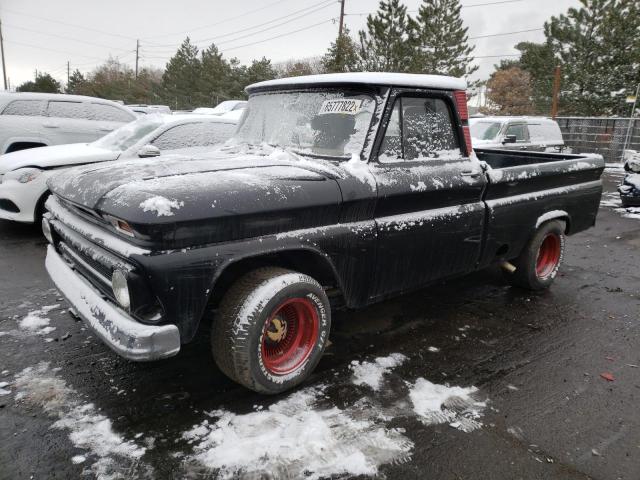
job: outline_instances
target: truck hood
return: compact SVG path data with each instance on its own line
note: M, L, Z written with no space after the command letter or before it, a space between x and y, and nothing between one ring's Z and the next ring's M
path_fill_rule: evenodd
M240 236L264 234L299 227L322 225L324 221L336 221L342 198L338 184L331 179L340 173L329 163L306 160L280 150L268 155L222 152L195 158L183 155L169 155L149 160L121 161L70 169L51 178L48 183L50 189L58 196L76 205L94 210L126 221L151 238L159 228L186 223L201 231L213 222L222 220L233 223L230 229ZM296 216L296 209L312 214L303 218ZM187 236L188 225L180 225L181 235ZM223 238L207 236L208 242Z
M120 153L105 149L96 147L92 144L84 143L60 145L28 149L10 153L0 156L0 175L10 171L25 167L49 168L98 162L113 160L117 159Z

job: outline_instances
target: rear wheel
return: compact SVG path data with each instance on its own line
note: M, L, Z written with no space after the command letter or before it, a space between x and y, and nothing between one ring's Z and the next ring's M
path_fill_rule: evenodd
M233 380L259 393L276 394L296 386L307 378L319 361L329 335L330 325L330 308L328 298L319 283L309 276L280 268L260 268L239 279L229 290L223 299L213 324L211 341L214 359L221 370Z
M565 222L558 220L543 223L526 245L519 257L512 262L516 268L515 272L507 275L508 281L514 285L533 290L540 290L548 287L553 283L562 261L565 247Z

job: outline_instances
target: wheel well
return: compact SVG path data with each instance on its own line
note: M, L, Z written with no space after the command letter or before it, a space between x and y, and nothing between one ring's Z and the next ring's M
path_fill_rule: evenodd
M337 293L342 301L342 294L337 276L329 260L318 253L306 250L287 251L270 253L240 260L226 267L216 280L212 290L213 292L209 302L209 307L216 308L229 287L239 278L245 274L260 267L275 266L285 268L308 275L312 277L333 294Z
M48 189L46 192L42 194L37 203L34 212L34 222L38 222L42 217L45 212L45 203L51 193Z
M15 142L10 145L7 149L5 153L9 153L27 149L41 147L46 146L46 145L42 143L32 142Z

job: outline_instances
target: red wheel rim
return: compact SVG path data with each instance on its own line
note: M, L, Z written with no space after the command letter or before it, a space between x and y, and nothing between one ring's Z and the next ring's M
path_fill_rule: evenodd
M549 233L544 239L540 247L538 254L536 266L536 273L538 277L542 279L546 278L552 274L556 268L560 260L561 252L561 240L558 234L553 233Z
M299 368L311 353L319 335L319 317L315 305L307 298L291 298L280 304L265 323L262 334L261 354L264 366L271 373L277 375L286 375Z

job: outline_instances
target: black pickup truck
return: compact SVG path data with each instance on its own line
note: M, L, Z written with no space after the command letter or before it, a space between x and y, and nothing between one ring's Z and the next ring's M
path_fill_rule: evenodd
M154 360L174 355L200 332L199 324L210 323L212 352L220 369L232 379L260 393L278 393L303 381L318 363L330 334L331 306L356 308L498 263L504 265L508 280L521 288L540 289L551 285L562 260L566 236L594 226L601 196L604 161L599 156L481 150L471 151L464 80L426 75L353 73L282 79L250 85L248 106L234 137L222 147L205 154L81 167L52 177L43 229L50 243L45 264L57 287L96 334L120 355L133 360Z

